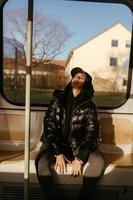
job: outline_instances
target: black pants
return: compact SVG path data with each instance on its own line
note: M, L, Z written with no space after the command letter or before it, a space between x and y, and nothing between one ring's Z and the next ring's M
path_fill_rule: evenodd
M90 196L102 174L104 170L104 159L102 154L99 150L95 150L97 151L91 153L88 158L88 160L83 167L83 184L79 195L79 199L82 198L85 200L86 199ZM55 163L55 158L52 152L48 149L44 151L43 154L38 154L38 155L35 162L36 170L39 182L43 192L46 200L51 200L55 199L56 193L56 187L53 180L51 168L51 164Z

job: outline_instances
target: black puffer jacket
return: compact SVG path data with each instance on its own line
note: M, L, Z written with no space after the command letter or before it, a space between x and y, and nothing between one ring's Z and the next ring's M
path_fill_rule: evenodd
M93 151L98 147L99 141L99 121L98 117L97 108L95 104L91 101L91 96L88 89L85 88L82 92L82 101L77 104L77 105L73 112L71 116L70 123L70 128L69 139L70 145L72 149L73 155L78 158L85 162L88 157L89 153ZM44 120L44 131L41 138L42 143L49 147L49 146L53 148L56 155L62 153L63 142L62 139L64 132L65 128L66 112L65 108L64 103L66 99L66 95L71 86L70 87L70 82L67 87L66 87L64 91L60 91L60 90L54 92L54 96L46 113Z

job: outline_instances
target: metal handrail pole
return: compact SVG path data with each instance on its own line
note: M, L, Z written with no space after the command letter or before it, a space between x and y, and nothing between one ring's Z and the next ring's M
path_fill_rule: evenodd
M32 56L32 41L33 23L33 0L28 0L28 18L27 35L27 50L26 55L26 85L25 89L26 93L25 100L25 141L24 158L24 199L27 200L28 198L28 190L29 180L30 158L30 132L31 114L31 93L31 74Z

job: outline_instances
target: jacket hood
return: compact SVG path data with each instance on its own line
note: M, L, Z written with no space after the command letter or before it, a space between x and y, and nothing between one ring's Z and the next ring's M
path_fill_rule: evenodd
M53 96L54 97L60 98L60 95L61 97L64 93L64 90L62 90L56 89L55 91L54 89Z
M77 97L79 103L85 101L91 100L94 94L94 91L92 83L92 79L88 79L90 80L86 80L84 84L84 86L81 91L81 92ZM64 101L66 99L66 95L68 95L70 90L71 88L72 90L71 84L71 80L66 86L64 90L56 90L53 92L53 96L59 99L60 100Z
M87 99L85 100L90 99L93 97L94 93L94 89L92 83L92 79L90 75L86 72L85 73L87 78L82 89L80 95L84 98L82 99ZM71 84L71 80L65 88L65 91L68 92L68 90L72 89Z
M94 89L92 83L92 79L89 78L85 81L84 86L81 92L81 93L87 97L87 98L91 99L93 97L94 93Z

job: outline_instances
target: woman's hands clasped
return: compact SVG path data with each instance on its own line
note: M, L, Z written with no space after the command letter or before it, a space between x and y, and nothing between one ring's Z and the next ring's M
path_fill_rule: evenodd
M81 167L82 167L81 161L80 161L76 159L74 160L73 160L71 164L72 164L72 175L75 177L81 175L82 173Z
M57 173L64 174L65 173L67 169L66 168L66 164L71 162L63 155L65 154L60 154L56 156L55 170L59 172Z
M64 154L60 154L56 156L56 158L55 169L58 173L63 174L67 172L67 164L68 162L71 166L71 175L75 177L81 175L82 173L82 165L81 161L80 161L76 159L72 161L70 161L66 158Z

